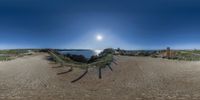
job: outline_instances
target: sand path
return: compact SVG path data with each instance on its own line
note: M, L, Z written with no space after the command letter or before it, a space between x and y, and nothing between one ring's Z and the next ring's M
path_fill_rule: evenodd
M0 100L178 100L192 100L200 100L200 62L173 61L156 58L142 57L138 57L116 56L116 59L118 59L118 65L113 64L112 68L115 70L112 72L107 68L102 71L103 77L102 79L98 79L97 69L89 69L89 73L83 78L79 81L75 83L70 83L70 81L77 77L84 70L76 69L71 73L60 75L56 75L57 72L62 72L68 68L51 68L58 65L52 64L47 60L46 61L47 54L36 54L36 55L19 58L11 61L5 62L0 62Z

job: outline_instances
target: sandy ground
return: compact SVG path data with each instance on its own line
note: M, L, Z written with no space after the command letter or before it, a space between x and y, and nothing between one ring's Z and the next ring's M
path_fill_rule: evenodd
M56 73L61 72L67 70L67 68L51 68L59 65L53 64L46 60L47 54L39 54L20 58L11 61L5 62L0 62L0 100L200 100L200 62L175 61L156 58L142 57L133 57L119 56L115 57L118 61L118 65L113 65L112 67L114 71L112 72L107 68L102 71L103 77L102 79L98 79L98 73L97 69L89 69L89 73L79 81L75 83L70 83L70 81L74 79L80 75L84 71L76 68L73 72L66 74L60 75L56 75Z

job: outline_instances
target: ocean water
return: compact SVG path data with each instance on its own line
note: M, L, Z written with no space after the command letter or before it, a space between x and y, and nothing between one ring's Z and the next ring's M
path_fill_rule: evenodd
M58 51L58 52L65 55L67 54L76 55L82 55L86 58L88 59L92 57L90 56L97 55L103 50L62 50Z

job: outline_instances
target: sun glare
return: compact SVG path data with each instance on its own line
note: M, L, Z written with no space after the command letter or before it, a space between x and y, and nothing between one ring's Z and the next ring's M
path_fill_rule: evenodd
M97 35L96 38L97 41L100 41L104 38L100 35Z

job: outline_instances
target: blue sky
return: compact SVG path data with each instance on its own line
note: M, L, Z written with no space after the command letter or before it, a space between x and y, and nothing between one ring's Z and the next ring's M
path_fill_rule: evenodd
M0 49L15 48L66 48L101 49L111 47L115 48L134 49L161 49L169 46L176 49L189 49L200 48L200 1L196 0L0 0ZM95 38L97 34L101 34L103 37L103 41L97 41Z

